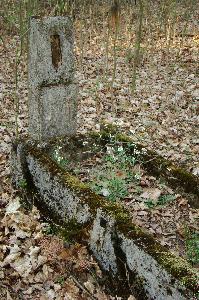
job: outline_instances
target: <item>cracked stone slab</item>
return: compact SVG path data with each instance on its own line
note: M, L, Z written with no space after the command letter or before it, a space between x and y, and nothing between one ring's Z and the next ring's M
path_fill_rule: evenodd
M185 260L176 256L158 242L147 232L133 224L128 211L116 203L108 202L102 197L91 191L88 186L82 183L74 176L60 168L45 152L45 148L30 141L26 140L18 142L12 153L15 172L13 172L16 185L20 187L20 178L27 180L27 189L33 189L40 202L38 207L41 211L47 208L53 218L56 216L63 225L73 220L82 228L89 228L89 236L87 242L88 246L105 271L112 275L116 282L120 277L119 285L122 277L125 282L133 278L133 285L141 290L145 298L139 299L176 300L192 300L197 299L199 276L198 272Z

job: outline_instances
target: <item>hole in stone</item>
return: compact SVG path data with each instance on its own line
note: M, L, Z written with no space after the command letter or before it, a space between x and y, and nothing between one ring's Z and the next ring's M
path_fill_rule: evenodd
M171 289L167 287L166 290L167 290L167 294L171 296L173 295L171 294L173 294Z
M51 35L51 45L52 59L52 63L55 69L57 70L59 68L62 63L62 56L61 49L60 36L56 34L55 35Z
M103 218L100 218L100 226L104 228L106 228L107 221Z

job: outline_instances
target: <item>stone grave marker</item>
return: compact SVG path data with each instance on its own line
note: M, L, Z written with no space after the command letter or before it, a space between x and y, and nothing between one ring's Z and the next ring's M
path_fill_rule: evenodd
M13 181L30 203L35 203L43 214L53 219L64 227L69 233L72 227L72 237L76 231L79 237L84 231L89 234L84 240L105 271L114 281L114 286L122 295L127 292L128 296L132 292L131 287L136 290L141 299L172 300L185 300L190 299L194 300L198 293L198 271L191 267L187 261L171 252L146 231L132 222L132 217L129 211L116 202L107 201L101 196L96 194L69 172L65 172L52 158L49 154L49 145L38 143L31 143L32 138L40 141L46 139L75 133L76 125L76 85L74 81L74 65L72 27L69 17L50 17L46 18L32 18L30 24L29 79L29 126L30 140L24 139L16 140L12 147L12 157ZM145 162L149 163L148 168L160 172L178 181L186 187L187 181L182 181L181 173L178 168L159 157L154 153L141 147L140 152L146 154ZM128 136L117 137L118 142L127 143L134 143ZM195 188L194 193L198 194L198 181L197 177L189 177ZM95 137L99 144L99 135L101 139L101 146L104 147L104 139L101 133ZM72 138L69 142L76 141L75 145L80 142L78 136ZM93 151L93 138L89 149ZM153 155L154 159L147 159ZM89 142L85 135L85 141ZM78 149L73 153L78 153ZM70 158L70 149L68 149Z
M49 138L65 135L71 135L75 133L76 128L77 94L77 87L74 81L74 65L73 42L73 29L71 21L69 17L47 17L43 18L37 17L32 17L30 21L29 50L29 63L28 70L29 92L29 133L30 137L36 140L45 140Z

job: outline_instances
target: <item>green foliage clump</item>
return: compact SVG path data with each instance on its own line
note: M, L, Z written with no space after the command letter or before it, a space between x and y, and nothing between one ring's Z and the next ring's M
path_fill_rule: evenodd
M27 181L25 180L27 179L21 179L19 182L19 187L23 189L26 189L28 185Z
M198 265L199 263L199 233L197 232L191 232L190 229L186 228L185 230L185 234L186 250L187 257L190 263L191 263L194 265Z
M97 193L107 197L110 201L115 201L119 199L123 199L128 196L129 192L128 190L130 182L139 180L141 176L137 173L134 173L132 169L136 164L137 160L134 156L128 154L127 150L123 148L122 144L113 144L106 146L107 150L107 154L103 158L102 164L99 167L92 170L90 175L92 183L91 184L91 188Z
M65 169L69 163L69 161L62 156L60 152L61 148L61 146L59 146L55 148L52 154L53 161L54 160L55 160L61 168Z
M176 199L176 195L168 194L164 194L166 195L162 195L158 198L157 202L152 201L154 200L148 199L149 200L145 201L145 205L146 204L148 208L153 208L157 206L162 206L166 205L171 202L175 200Z

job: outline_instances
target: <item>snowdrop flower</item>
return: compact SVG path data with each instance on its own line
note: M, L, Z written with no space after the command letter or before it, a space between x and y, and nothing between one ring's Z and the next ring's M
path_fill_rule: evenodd
M103 188L100 192L104 197L108 197L110 194L111 193L107 190L109 189Z
M134 152L136 154L140 154L140 151L135 149Z
M108 146L105 148L107 148L107 152L108 154L112 154L113 152L113 151L112 147Z
M119 146L118 148L118 152L122 152L124 150L123 147L124 146Z

